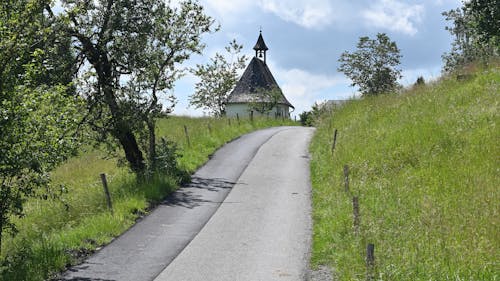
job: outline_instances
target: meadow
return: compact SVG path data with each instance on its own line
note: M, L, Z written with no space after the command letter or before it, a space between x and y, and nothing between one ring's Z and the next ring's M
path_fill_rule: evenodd
M134 174L126 167L117 165L117 158L109 155L105 150L87 147L76 157L70 159L52 173L52 187L54 199L30 199L25 208L26 216L15 221L19 231L15 237L5 236L0 259L0 280L45 280L55 277L61 270L80 261L85 257L109 242L132 226L140 217L145 215L159 202L178 187L183 178L171 176L165 177L157 177L145 183L138 184ZM157 120L157 137L176 142L178 150L177 162L181 170L188 175L205 163L218 147L239 136L260 128L284 125L295 125L296 123L289 120L258 118L252 121L247 119L207 118L173 117ZM100 173L105 173L107 177L113 209L113 213L108 209L100 177ZM189 145L186 136L184 126L188 129Z
M312 156L311 165L314 228L312 258L312 267L325 266L331 267L336 280L499 280L500 276L500 143L499 114L500 92L500 67L473 71L460 80L453 76L407 90L401 94L388 94L348 101L343 107L325 111L316 122L317 132L310 147ZM359 199L359 230L355 232L352 197ZM375 265L367 267L366 256L368 243L374 245ZM349 166L349 191L345 190L344 165ZM336 146L332 154L334 129L338 130Z

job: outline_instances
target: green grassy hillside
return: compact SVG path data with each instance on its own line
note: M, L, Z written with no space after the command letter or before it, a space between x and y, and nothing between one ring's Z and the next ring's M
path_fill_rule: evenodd
M116 158L109 159L106 152L92 149L68 161L52 173L53 186L65 185L65 191L60 194L60 199L52 200L31 200L26 205L26 217L15 221L19 229L18 235L14 238L5 236L0 259L0 280L45 280L66 266L75 262L121 233L134 224L136 219L147 212L149 207L177 188L179 179L173 178L158 178L146 184L138 185L134 175L125 167L118 167ZM177 160L182 169L190 174L208 160L209 155L222 145L238 136L260 128L283 125L294 125L292 121L265 119L247 120L202 118L170 117L171 118L158 120L157 135L176 142L181 156ZM99 173L107 174L114 211L114 215L108 211ZM187 126L191 146L187 144L184 126Z
M474 72L466 81L457 81L454 77L410 90L400 95L382 95L349 102L341 109L323 114L317 124L317 133L311 145L314 216L314 236L312 266L325 265L330 266L338 280L366 280L367 269L365 260L367 243L375 244L375 280L498 280L500 276L500 138L499 118L500 88L500 68ZM354 234L352 196L359 196L360 221L359 235ZM343 170L344 164L350 167L350 193L345 192ZM331 149L334 128L338 129L337 144L332 157Z

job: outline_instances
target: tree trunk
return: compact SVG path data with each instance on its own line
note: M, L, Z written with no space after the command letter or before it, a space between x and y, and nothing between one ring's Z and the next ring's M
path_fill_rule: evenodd
M124 150L126 158L129 163L132 170L139 176L143 174L145 170L144 158L136 140L135 136L132 131L128 128L118 129L115 133L115 137L118 139L121 145Z
M126 158L129 163L131 168L136 174L140 178L144 176L145 168L144 157L139 147L133 131L129 124L124 119L124 114L122 111L115 95L114 82L116 77L113 74L113 67L103 46L94 45L90 39L80 33L71 30L70 33L82 43L83 48L83 52L96 71L97 75L97 79L99 87L103 94L104 102L110 110L113 122L110 128L106 128L120 143L125 153Z
M4 214L1 214L0 217L1 215L0 222L0 256L2 252L2 240L3 234L4 218L3 220ZM4 212L4 210L0 210L3 212Z
M7 219L8 219L10 210L9 209L10 192L9 187L3 185L3 182L0 187L1 187L0 192L0 255L2 251L2 239L4 232L4 226L6 225ZM5 181L5 177L3 180Z
M150 118L152 119L148 120L147 125L149 133L149 149L148 153L150 168L157 168L155 167L156 161L156 141L155 126L155 122L154 118Z
M0 256L2 252L2 238L3 232L1 228L2 227L4 226L0 226Z
M121 145L125 153L126 158L129 163L132 170L139 176L143 175L145 171L145 167L144 158L142 153L139 147L135 136L132 130L128 124L124 121L118 105L115 99L112 91L108 87L105 91L105 99L108 106L115 121L111 130L113 135L117 138Z
M128 123L124 120L122 111L115 97L114 92L113 84L111 81L113 80L111 66L105 55L102 55L104 62L97 64L98 80L101 88L104 94L104 100L109 108L114 121L111 129L112 135L118 139L125 153L126 158L129 163L130 167L136 174L140 178L144 176L145 168L144 158L142 152L139 147L133 131Z

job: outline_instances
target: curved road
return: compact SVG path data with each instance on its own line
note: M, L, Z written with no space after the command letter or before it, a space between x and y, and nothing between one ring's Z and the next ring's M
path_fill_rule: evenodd
M193 183L176 191L149 215L117 239L80 265L72 268L63 275L62 280L109 280L131 281L152 280L159 281L172 280L179 281L200 280L243 280L248 281L271 280L304 280L307 272L311 234L309 165L307 148L314 131L310 128L296 127L278 127L258 131L245 135L219 149L209 161L193 175Z

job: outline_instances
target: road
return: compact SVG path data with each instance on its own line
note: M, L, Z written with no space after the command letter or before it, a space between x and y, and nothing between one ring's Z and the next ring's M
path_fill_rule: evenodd
M181 281L196 280L256 280L304 280L307 269L311 234L310 185L307 147L313 132L312 128L290 127L278 127L258 131L243 136L219 149L208 162L193 175L193 183L178 190L150 214L121 236L80 265L72 268L63 275L62 280L109 280L131 281L150 280L160 281L169 280Z

